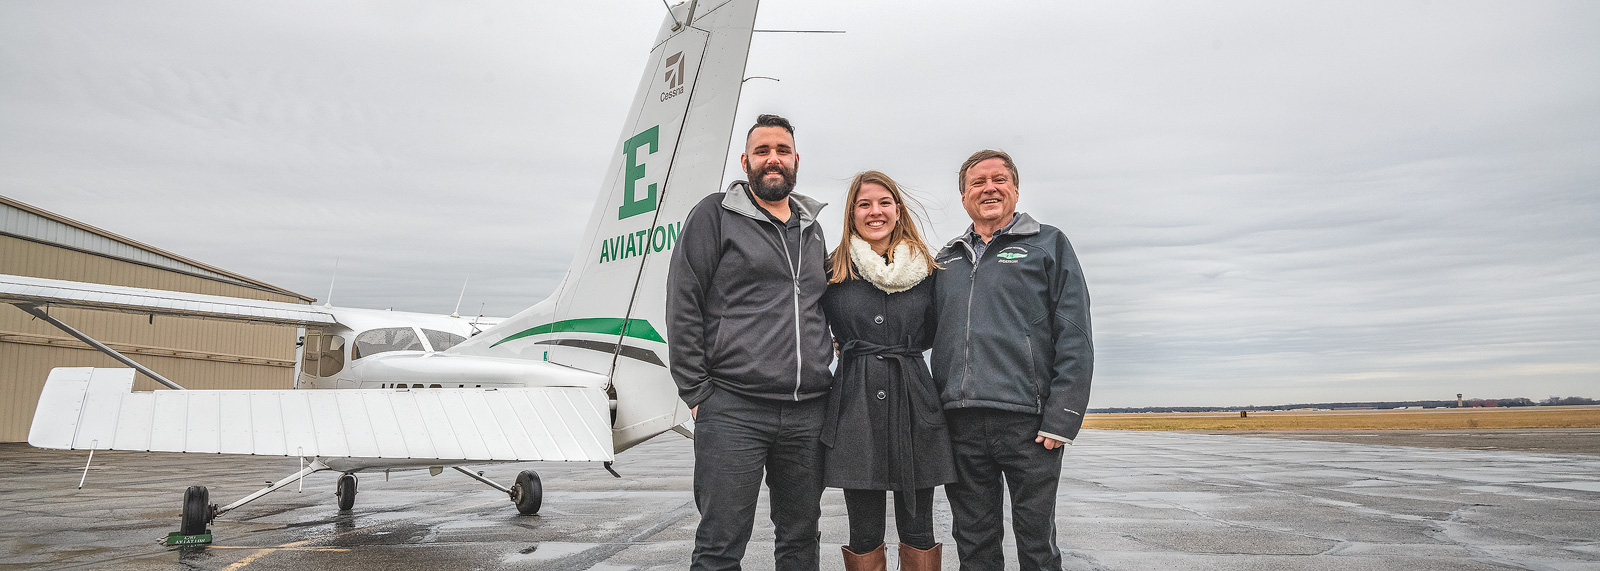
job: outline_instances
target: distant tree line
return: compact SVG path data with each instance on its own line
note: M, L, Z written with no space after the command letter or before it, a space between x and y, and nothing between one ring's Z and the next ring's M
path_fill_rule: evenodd
M1235 411L1262 411L1304 409L1335 409L1360 410L1410 408L1457 408L1457 400L1427 400L1420 401L1337 402L1329 403L1308 403L1267 406L1205 407L1119 407L1091 408L1088 412L1105 414L1126 413L1228 412ZM1554 396L1540 401L1522 397L1495 399L1466 399L1461 403L1465 407L1504 407L1593 405L1600 404L1600 400L1583 397L1565 397Z
M1582 397L1561 397L1553 396L1540 402L1539 405L1550 406L1577 405L1589 405L1600 404L1600 400L1593 399Z

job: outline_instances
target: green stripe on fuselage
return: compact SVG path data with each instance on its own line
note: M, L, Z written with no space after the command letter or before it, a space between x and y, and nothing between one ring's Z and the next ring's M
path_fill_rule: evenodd
M493 344L491 348L510 341L539 334L571 332L617 335L622 335L662 343L666 343L658 332L645 320L617 318L583 318L559 321L534 327L509 336Z

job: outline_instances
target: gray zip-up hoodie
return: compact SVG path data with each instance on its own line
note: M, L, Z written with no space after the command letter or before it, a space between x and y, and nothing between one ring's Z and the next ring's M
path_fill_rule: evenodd
M935 302L938 306L939 324L932 351L932 372L946 409L989 408L1042 415L1039 431L1049 437L1071 441L1078 434L1087 405L1093 368L1093 355L1088 294L1080 265L1066 236L1054 227L1040 224L1024 213L1018 213L1010 229L994 236L979 259L974 260L970 231L948 243L935 258L942 269L936 273Z
M825 243L814 216L826 205L799 194L790 194L792 216L798 217L799 231L785 228L760 209L748 195L745 181L735 181L724 191L706 196L688 215L674 250L668 275L666 308L670 367L682 398L691 409L707 398L714 388L757 398L798 401L826 396L831 385L832 345L820 300L826 289Z

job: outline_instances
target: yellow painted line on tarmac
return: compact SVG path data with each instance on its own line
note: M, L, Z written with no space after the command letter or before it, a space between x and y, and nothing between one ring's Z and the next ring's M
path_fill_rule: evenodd
M329 548L306 548L300 547L306 544L371 530L401 523L409 522L428 517L433 517L440 514L435 513L404 519L390 521L357 528L326 536L316 537L284 544L276 547L264 547L227 567L223 571L236 571L249 565L262 557L277 551L348 551L348 548L339 549ZM492 504L503 503L504 499L495 500L456 508L447 509L443 513L465 510Z

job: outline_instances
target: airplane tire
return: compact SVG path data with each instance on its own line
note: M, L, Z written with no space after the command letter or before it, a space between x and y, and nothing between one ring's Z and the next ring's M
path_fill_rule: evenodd
M180 533L184 535L200 535L206 533L210 513L208 489L204 486L189 486L185 493L181 517Z
M338 480L336 488L336 495L338 502L339 511L348 511L353 508L357 491L357 479L354 474L344 473Z
M536 515L542 504L542 484L539 476L534 470L525 470L519 473L512 488L511 498L521 515Z

